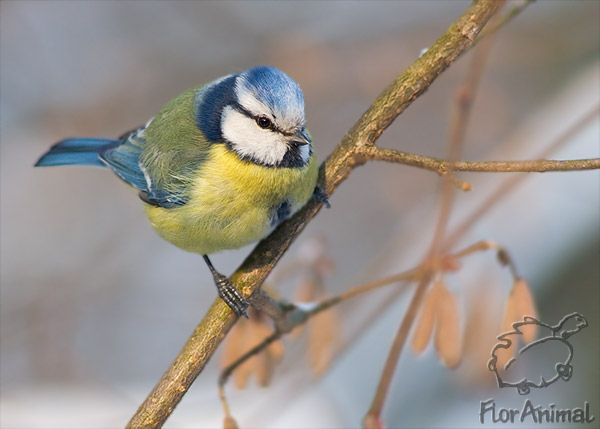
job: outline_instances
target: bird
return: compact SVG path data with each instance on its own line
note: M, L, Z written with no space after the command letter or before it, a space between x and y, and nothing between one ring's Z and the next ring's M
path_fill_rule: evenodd
M247 316L248 301L240 294L228 277L218 272L208 256L213 253L241 247L264 238L282 222L300 209L312 198L328 206L327 196L317 184L318 166L312 143L312 138L306 127L303 91L294 80L278 68L271 66L257 66L238 73L229 74L204 85L185 91L167 103L144 125L127 132L116 139L89 137L66 138L56 143L34 163L36 167L82 165L107 168L137 192L144 206L145 213L155 231L165 240L184 250L202 255L211 273L219 295L238 316Z

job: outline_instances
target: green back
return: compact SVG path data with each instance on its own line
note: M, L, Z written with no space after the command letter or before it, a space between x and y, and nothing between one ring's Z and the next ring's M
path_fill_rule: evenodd
M140 162L153 182L153 186L167 193L178 195L185 197L185 191L192 180L198 168L206 158L210 144L197 127L195 115L195 102L198 92L203 87L197 87L184 92L166 104L154 118L145 131L144 137L146 141L140 158Z

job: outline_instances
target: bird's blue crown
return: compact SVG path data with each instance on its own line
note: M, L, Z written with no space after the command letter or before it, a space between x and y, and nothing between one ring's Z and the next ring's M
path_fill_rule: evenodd
M250 93L259 101L265 104L273 113L277 117L299 124L304 121L304 97L302 91L296 82L283 72L275 67L265 66L260 66L247 70L240 74L237 83L237 89L238 97L242 97L244 92Z

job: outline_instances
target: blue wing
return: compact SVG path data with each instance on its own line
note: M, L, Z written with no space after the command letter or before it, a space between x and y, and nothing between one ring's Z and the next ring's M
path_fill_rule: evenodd
M187 202L187 198L183 195L167 191L156 186L152 178L140 162L140 158L144 148L145 140L144 135L145 127L141 127L122 136L120 145L107 149L100 154L101 160L118 175L121 179L134 187L140 191L140 198L147 203L164 208L171 208L183 205Z
M127 183L139 190L144 192L148 192L148 182L144 176L144 173L139 164L139 159L143 149L144 140L137 136L143 133L143 127L132 131L122 136L119 144L101 151L99 155L100 160L107 166L120 178Z

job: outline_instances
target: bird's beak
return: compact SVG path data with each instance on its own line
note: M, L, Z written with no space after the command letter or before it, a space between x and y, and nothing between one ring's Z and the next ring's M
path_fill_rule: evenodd
M294 134L290 142L294 144L301 145L311 144L312 140L308 132L305 128L301 128Z

